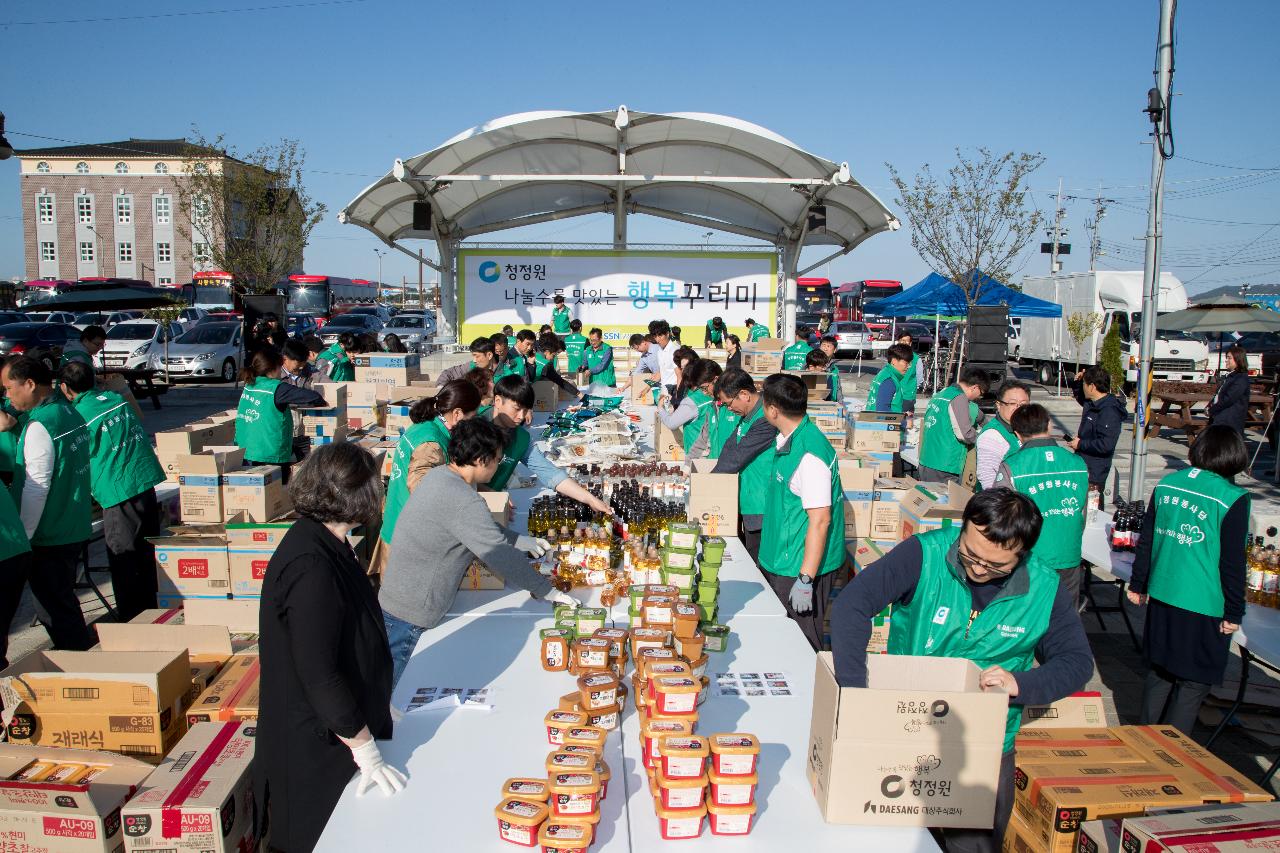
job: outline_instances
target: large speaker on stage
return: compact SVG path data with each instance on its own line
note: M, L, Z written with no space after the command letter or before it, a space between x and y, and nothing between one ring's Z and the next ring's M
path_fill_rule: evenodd
M991 378L991 389L993 393L1007 377L1007 340L1008 312L1006 306L974 306L969 309L966 337L967 341L966 367L975 367L985 370Z

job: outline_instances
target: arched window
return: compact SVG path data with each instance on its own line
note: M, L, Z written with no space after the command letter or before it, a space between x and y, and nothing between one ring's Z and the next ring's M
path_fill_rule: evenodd
M123 162L117 162L114 167L117 174L126 174L129 172L129 168L127 164Z
M157 162L155 165L154 170L156 174L168 174L168 165L162 162Z
M75 166L77 174L89 174L89 167L87 162L81 161Z
M37 172L42 173L49 173L51 170L50 164L46 161L41 161L37 163Z

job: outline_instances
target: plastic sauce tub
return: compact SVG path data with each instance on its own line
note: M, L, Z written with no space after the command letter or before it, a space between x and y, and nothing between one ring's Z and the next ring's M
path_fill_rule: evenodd
M662 738L670 736L682 736L687 737L693 735L693 725L686 719L666 719L662 720L649 720L643 724L641 730L643 763L645 767L652 767L660 758L659 745Z
M632 629L630 642L632 658L638 661L644 649L651 648L661 649L667 645L668 630L648 627L640 627Z
M711 802L719 806L737 806L750 804L754 802L755 791L758 783L758 775L754 773L747 775L725 776L712 769L709 774Z
M678 676L660 676L649 680L649 688L654 699L654 708L660 715L678 715L695 713L698 697L702 686L700 681L686 675Z
M572 638L565 630L551 628L540 631L541 641L541 649L540 656L542 667L545 671L563 671L567 669L569 664L569 645Z
M668 809L693 809L703 806L705 801L707 779L704 775L696 777L677 779L667 779L660 776L655 779L659 792L661 805Z
M704 776L708 747L706 738L695 735L690 736L665 736L659 742L658 747L661 758L661 777L668 779L694 778Z
M727 646L730 630L728 626L704 623L700 626L705 638L705 644L704 649L709 652L724 652Z
M610 657L614 659L626 661L629 652L628 643L628 631L620 628L604 628L597 630L592 636L596 638L609 640L611 644Z
M725 539L719 536L710 536L703 539L702 546L702 557L703 561L717 565L721 564L726 546Z
M548 776L558 773L567 772L591 771L599 755L592 752L585 753L569 752L558 750L549 754L545 766Z
M588 824L583 824L548 820L542 827L538 835L538 842L541 846L542 853L586 853L593 837L593 828Z
M686 637L682 637L678 635L674 637L674 646L678 655L691 663L696 659L702 656L706 639L700 632Z
M687 809L669 809L662 806L660 801L655 801L655 809L658 819L662 838L666 840L676 840L694 838L699 837L702 831L703 821L707 811L705 806Z
M512 798L530 802L535 801L544 802L550 797L546 779L522 778L518 777L509 779L504 783L502 791L504 798Z
M676 639L690 638L696 635L698 630L700 612L697 606L686 602L677 602L673 614L673 633Z
M576 630L579 636L589 637L596 631L605 627L608 611L602 608L580 608L576 614L577 626Z
M712 770L721 776L750 776L756 773L760 747L758 739L754 735L742 733L723 733L711 735L709 742L712 761Z
M588 725L608 732L617 729L620 723L621 707L619 702L602 708L592 709L586 712L588 717Z
M546 727L548 744L560 745L565 743L565 734L569 729L582 726L587 724L587 716L583 713L572 711L557 710L548 713L544 719Z
M739 836L749 834L757 808L754 802L743 805L721 806L709 801L707 808L710 827L713 834L721 836Z
M580 677L577 682L581 699L581 706L588 712L596 709L617 705L618 679L607 673L592 673Z
M498 823L499 837L504 841L521 846L531 847L538 843L539 830L548 817L548 809L546 803L540 801L506 798L494 810Z
M667 628L672 624L673 610L677 597L671 596L656 596L650 595L643 600L642 607L646 626L659 626Z
M592 770L584 772L573 771L553 774L549 779L551 814L558 819L562 817L579 817L596 813L601 786L600 780L597 774Z
M607 668L609 663L609 652L611 644L608 640L588 637L575 640L572 647L575 662L578 668L585 670L602 670Z
M708 583L715 583L718 579L718 574L722 564L705 561L700 564L699 569L702 581Z
M607 798L608 786L611 779L611 770L608 765L603 760L599 760L595 767L595 771L600 779L601 787L600 797L601 801Z
M566 731L564 737L565 746L576 745L585 747L595 750L598 755L602 753L607 733L604 729L589 725L585 725L571 728Z

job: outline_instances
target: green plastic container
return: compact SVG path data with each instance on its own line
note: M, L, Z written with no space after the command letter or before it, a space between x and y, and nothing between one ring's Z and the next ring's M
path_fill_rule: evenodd
M700 629L705 637L704 652L724 652L727 648L730 631L728 626L705 622L700 625Z
M698 606L700 610L700 614L703 621L713 621L717 613L717 605L714 600L710 602L705 602L699 601Z
M667 548L660 551L663 569L672 569L682 571L693 571L696 565L695 552Z
M571 640L576 639L577 633L577 620L575 616L570 616L555 619L555 628L563 630Z
M697 585L697 598L699 602L714 604L718 598L718 591L719 587L718 583L706 583L705 581Z
M602 608L579 608L576 613L576 634L581 637L589 637L597 630L605 627L608 615L608 611Z
M640 602L646 593L647 589L645 585L631 585L628 589L628 593L632 609L638 607Z
M662 578L664 582L677 588L678 592L682 595L687 593L691 593L696 583L697 577L695 571L691 570L686 571L673 569L664 569L662 572Z
M577 608L571 605L565 604L555 604L553 608L553 618L558 621L567 618L575 618L576 614Z
M714 582L718 583L718 574L722 565L718 563L712 563L702 562L699 568L703 582Z
M696 553L701 531L700 527L697 523L678 522L670 524L668 528L669 536L668 547L672 549Z
M718 565L722 562L726 544L724 538L717 536L713 536L704 538L702 546L702 555L705 562L714 563Z

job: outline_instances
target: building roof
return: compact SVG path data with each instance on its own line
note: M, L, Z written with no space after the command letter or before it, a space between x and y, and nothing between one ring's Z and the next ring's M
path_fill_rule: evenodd
M91 144L76 144L63 146L23 149L14 151L20 157L118 158L136 156L173 158L186 156L194 150L212 156L227 156L225 151L209 147L194 146L185 139L131 139L123 141Z

